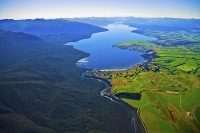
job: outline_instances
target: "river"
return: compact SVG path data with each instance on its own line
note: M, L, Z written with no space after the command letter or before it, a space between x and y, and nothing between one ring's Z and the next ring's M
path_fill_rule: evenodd
M84 77L89 78L87 77L92 78L94 78L101 82L105 84L105 89L104 89L100 92L101 96L102 96L109 99L110 100L114 102L120 106L124 109L125 109L128 114L129 114L131 127L131 133L147 133L146 129L143 123L140 118L139 114L138 113L138 109L132 107L126 103L124 102L120 99L114 96L111 92L112 85L110 83L107 79L105 79L97 77L90 75L92 74L92 70L87 70L86 72L82 73L81 77L84 78ZM109 92L109 96L108 94Z

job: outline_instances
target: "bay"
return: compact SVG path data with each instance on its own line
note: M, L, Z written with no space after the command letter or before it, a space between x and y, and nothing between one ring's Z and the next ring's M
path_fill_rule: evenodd
M71 42L66 44L69 45L73 45L75 49L77 49L86 52L90 54L90 56L82 59L75 64L79 67L86 68L93 68L99 70L112 70L127 69L132 67L136 64L140 63L144 63L146 60L143 59L140 55L144 54L136 51L124 50L114 47L112 47L113 45L122 42L132 40L150 40L148 41L156 40L156 38L142 35L131 32L137 28L129 27L128 25L116 23L117 24L110 24L107 26L102 27L108 29L108 31L104 32L96 33L91 36L91 38L81 40L77 42Z

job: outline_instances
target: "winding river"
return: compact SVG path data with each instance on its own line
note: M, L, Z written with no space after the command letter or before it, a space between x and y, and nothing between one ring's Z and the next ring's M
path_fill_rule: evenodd
M112 85L110 83L107 79L99 78L100 77L91 76L92 70L87 70L86 72L82 73L81 77L84 78L94 78L101 82L105 84L105 89L100 92L100 95L114 102L120 106L127 111L128 115L129 113L131 128L131 132L134 133L145 133L147 132L145 127L143 123L140 118L139 114L138 113L138 109L136 109L132 107L126 103L124 102L120 99L116 97L110 93L112 95L107 95L108 92L111 92Z
M156 40L156 38L144 36L144 35L137 34L132 32L132 31L136 29L128 26L129 25L119 24L110 24L110 25L103 27L109 30L108 31L99 33L96 33L91 36L91 38L69 43L66 45L72 45L77 49L88 53L91 55L88 57L84 58L80 60L76 63L78 67L86 68L90 68L100 70L112 70L127 69L132 67L136 64L145 62L147 60L144 60L140 55L143 53L139 52L126 50L122 50L118 48L114 47L112 47L114 44L130 40ZM132 129L132 133L141 132L146 132L145 128L138 114L138 110L131 107L126 103L119 99L113 95L107 95L107 93L111 91L110 90L112 86L108 80L92 76L90 76L91 70L88 70L82 74L81 77L87 77L94 78L101 82L105 84L106 88L100 92L101 96L102 96L109 99L119 105L128 112Z

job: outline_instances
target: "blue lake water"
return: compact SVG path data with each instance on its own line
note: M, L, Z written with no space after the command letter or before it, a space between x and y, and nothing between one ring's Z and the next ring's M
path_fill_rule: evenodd
M96 33L91 36L91 38L86 39L78 41L79 42L71 42L66 44L69 45L73 45L75 49L76 49L92 54L88 57L84 58L80 60L76 63L78 67L89 68L94 68L100 70L108 70L123 69L127 69L132 67L136 64L145 62L146 60L143 59L140 55L144 54L143 53L134 51L127 50L123 50L115 47L112 47L113 45L122 42L132 40L156 40L156 38L144 36L139 34L133 33L131 32L136 29L123 24L110 24L110 25L103 27L109 30L105 32Z

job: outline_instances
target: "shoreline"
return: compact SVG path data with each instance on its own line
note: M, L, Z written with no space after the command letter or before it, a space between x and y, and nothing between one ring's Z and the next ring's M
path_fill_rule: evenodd
M105 72L109 72L112 71L110 72L117 71L125 71L131 68L124 69L126 68L122 69L103 69L98 71Z
M67 42L62 45L74 46L73 47L75 46L71 45L71 43L75 43L80 41L92 38L93 35L96 34L103 32L106 32L110 30L103 27L101 27L101 28L105 29L101 31L95 31L94 33L87 35L88 36L81 39L79 39L72 41ZM100 26L99 25L99 27L100 27ZM77 48L77 50L78 50L78 49ZM84 52L84 51L83 50L83 52Z
M103 69L97 71L104 72L120 72L127 71L132 69L137 65L144 65L150 62L151 62L151 60L157 57L158 57L156 52L152 49L147 50L149 51L143 52L142 53L144 54L139 55L146 61L141 63L136 63L136 64L128 68L118 68L114 69L116 68L112 69ZM136 50L133 50L131 51L135 51L140 52ZM118 47L116 47L120 49L122 48ZM129 47L128 47L125 49L129 49Z

